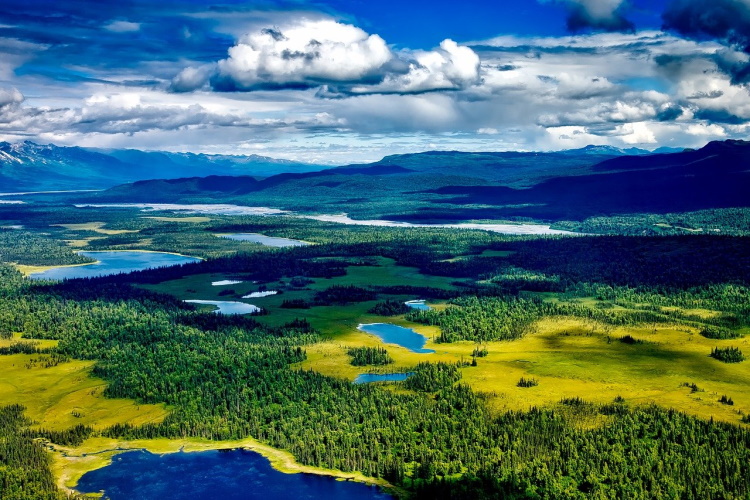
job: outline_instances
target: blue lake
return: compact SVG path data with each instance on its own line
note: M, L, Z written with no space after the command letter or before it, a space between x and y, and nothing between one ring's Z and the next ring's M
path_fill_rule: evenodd
M192 500L196 499L239 500L285 500L289 499L334 500L364 499L369 500L393 500L391 496L384 493L375 487L348 481L338 481L330 477L307 474L284 474L273 469L267 459L254 452L243 450L215 450L211 451L158 455L143 451L128 452L115 456L111 465L84 474L76 487L77 491L84 493L97 493L104 490L104 498L112 500Z
M354 381L355 384L371 383L376 382L394 382L403 381L413 374L411 373L393 373L383 374L367 373L358 375Z
M310 243L299 240L277 237L272 237L255 233L239 233L235 234L217 235L223 238L239 241L257 243L266 246L281 248L286 247L294 247L311 245Z
M396 344L417 353L434 353L434 350L423 348L427 340L425 336L418 333L412 329L385 323L374 323L372 324L360 324L358 327L359 330L379 337L383 342L391 344Z
M95 263L78 266L52 268L41 272L29 274L30 279L43 279L56 280L97 277L121 273L125 273L153 268L165 267L201 261L201 259L174 254L158 252L132 251L105 251L87 252L83 251L78 254L97 260Z
M408 301L404 304L413 309L426 311L432 309L425 302L425 300L410 300L412 301Z
M261 310L257 306L236 301L222 301L200 300L185 300L184 302L201 305L209 305L214 306L218 309L214 312L227 315L240 315L253 313Z

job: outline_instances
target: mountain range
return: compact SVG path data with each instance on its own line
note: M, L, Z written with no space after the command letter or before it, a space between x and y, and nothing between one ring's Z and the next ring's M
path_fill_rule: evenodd
M128 150L106 150L40 145L28 142L14 144L0 143L0 192L106 188L100 193L77 196L88 202L218 202L269 206L300 211L332 213L348 212L354 216L416 221L445 221L479 219L581 220L588 217L640 213L687 212L708 209L750 206L750 143L742 141L716 141L696 150L662 150L658 152L597 146L558 152L474 152L438 151L388 156L377 162L329 168L256 156L209 155Z
M140 182L116 187L91 197L97 201L182 202L230 202L248 205L262 205L302 211L336 213L347 212L356 216L415 221L439 221L481 219L581 220L588 217L640 213L687 212L708 209L750 206L750 143L742 141L711 142L701 149L658 154L616 155L587 150L582 153L481 153L435 152L387 157L373 164L353 165L306 173L286 173L266 178L214 176Z
M266 177L285 172L308 172L320 170L328 167L319 165L281 160L255 155L214 155L131 150L111 150L41 145L26 141L17 143L0 142L0 191L8 192L61 190L102 189L125 183L147 179L216 175L251 175L259 177Z

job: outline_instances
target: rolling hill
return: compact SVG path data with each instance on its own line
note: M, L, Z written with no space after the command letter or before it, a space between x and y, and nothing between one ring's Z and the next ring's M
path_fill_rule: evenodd
M607 155L584 153L465 153L437 152L389 157L370 165L355 165L308 173L287 173L263 179L227 177L197 178L141 182L117 187L92 197L99 201L185 202L214 200L316 212L345 212L364 217L374 216L400 220L459 220L489 218L531 218L539 220L581 220L591 216L642 213L684 212L708 209L750 206L750 143L741 141L711 142L702 149L661 154Z

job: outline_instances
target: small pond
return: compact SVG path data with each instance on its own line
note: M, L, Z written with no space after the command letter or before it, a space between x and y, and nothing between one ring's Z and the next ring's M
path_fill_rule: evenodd
M358 375L354 381L355 384L359 384L379 382L394 382L403 381L413 374L411 373L391 373L385 374L367 373Z
M243 281L239 280L221 280L219 281L215 281L210 284L213 286L223 286L239 284L243 283Z
M266 246L280 248L306 246L311 244L304 241L278 237L273 237L255 233L236 233L234 234L227 234L217 235L217 236L237 241L256 243Z
M386 323L374 323L372 324L360 324L358 327L359 330L379 337L385 343L392 344L396 344L417 353L434 353L434 350L424 348L427 338L412 329Z
M98 262L77 266L61 266L30 274L28 278L56 280L97 277L143 270L153 268L165 267L201 261L200 259L171 253L139 251L96 251L92 252L84 251L79 254L96 260Z
M277 295L279 291L272 290L268 290L270 291L263 291L253 292L249 294L242 297L243 298L261 298L269 296Z
M202 305L211 305L217 308L215 312L218 314L233 315L241 315L254 313L259 311L261 309L254 305L244 303L235 301L223 301L201 300L186 300L183 302Z
M413 300L405 302L405 306L406 305L411 308L417 310L422 310L424 311L431 310L431 307L427 305L425 300Z
M368 500L388 500L394 498L374 487L355 482L339 481L331 477L308 474L285 474L273 469L267 459L255 452L244 450L214 450L199 452L184 452L159 455L143 451L128 452L115 456L111 465L84 474L76 487L78 492L93 493L104 492L104 497L113 500L192 500L196 499L219 500L348 500L354 498Z

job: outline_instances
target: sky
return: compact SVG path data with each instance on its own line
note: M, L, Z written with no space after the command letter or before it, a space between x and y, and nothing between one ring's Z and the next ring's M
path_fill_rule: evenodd
M0 140L102 148L124 148L230 154L253 154L326 164L374 161L386 155L431 150L496 151L541 151L571 149L593 144L652 149L660 147L699 147L712 140L745 139L750 123L750 0L544 0L486 1L330 0L198 1L2 0L0 11Z

